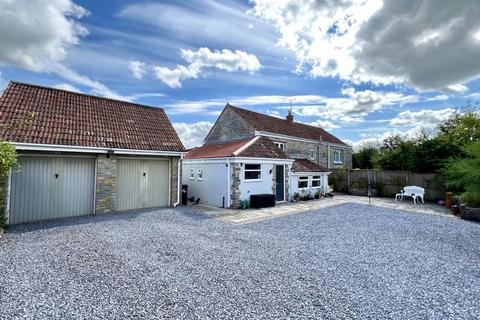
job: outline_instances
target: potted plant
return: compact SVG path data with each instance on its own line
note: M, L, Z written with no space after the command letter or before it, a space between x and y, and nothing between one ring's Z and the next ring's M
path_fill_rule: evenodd
M315 200L316 199L319 199L320 197L320 192L317 190L314 195Z
M297 202L300 200L300 194L297 192L295 192L293 196L294 201Z

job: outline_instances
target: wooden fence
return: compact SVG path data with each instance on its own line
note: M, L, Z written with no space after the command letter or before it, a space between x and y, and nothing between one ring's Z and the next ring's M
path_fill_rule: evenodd
M334 169L329 177L329 184L333 186L335 191L343 192L355 195L368 195L368 183L370 180L373 196L394 197L403 187L411 185L419 186L425 188L425 200L431 201L444 197L445 190L438 174L428 173L415 173L404 171L396 171L368 170L364 169L358 170Z

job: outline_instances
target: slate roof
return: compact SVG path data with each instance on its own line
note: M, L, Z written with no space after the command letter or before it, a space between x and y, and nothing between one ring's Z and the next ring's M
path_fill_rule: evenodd
M10 82L0 99L0 139L12 142L42 144L125 149L156 151L172 151L179 152L184 151L184 147L163 109L154 107L62 90L17 82Z
M292 171L295 172L328 172L331 171L309 160L305 159L296 159L293 163L292 167Z
M278 134L319 141L321 136L322 141L347 146L347 144L321 128L308 125L296 122L287 121L286 119L282 119L233 106L229 104L225 106L231 108L257 131L261 131Z
M288 159L288 156L273 143L269 138L263 137L253 137L249 138L236 140L218 144L206 145L192 149L185 155L185 159L223 158L228 157L268 158L269 159Z

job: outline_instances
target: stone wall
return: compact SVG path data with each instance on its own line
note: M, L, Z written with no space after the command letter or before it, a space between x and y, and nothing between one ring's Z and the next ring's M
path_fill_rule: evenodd
M235 164L231 164L231 193L230 198L231 196L231 201L230 203L231 207L237 209L241 207L240 194L240 185L241 181L240 180L241 168L240 164L236 163Z
M321 157L321 160L320 165L321 165L328 168L335 169L344 168L348 169L352 169L352 148L334 146L330 146L330 164L328 164L328 157ZM336 163L334 163L334 151L336 150L343 150L344 154L344 162L340 164ZM320 154L323 155L323 154L327 155L328 146L326 145L320 145Z
M97 168L96 187L95 210L96 213L103 213L110 212L115 210L116 177L116 157L113 155L110 156L103 154L97 156Z
M208 136L206 137L205 142L206 145L220 143L228 141L252 137L255 135L255 129L251 126L242 118L234 111L231 108L227 107L222 113L217 120L215 124L212 128Z

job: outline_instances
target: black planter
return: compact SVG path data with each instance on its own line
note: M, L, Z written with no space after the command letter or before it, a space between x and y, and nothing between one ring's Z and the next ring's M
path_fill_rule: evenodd
M463 219L473 221L480 222L480 208L473 207L461 206L460 209L460 217Z

